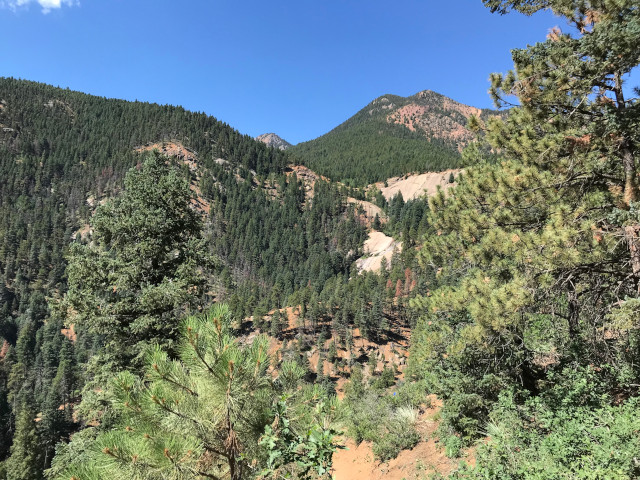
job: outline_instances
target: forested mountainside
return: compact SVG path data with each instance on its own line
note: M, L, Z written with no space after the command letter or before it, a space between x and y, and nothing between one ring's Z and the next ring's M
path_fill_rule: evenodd
M336 471L355 460L341 456L341 444L356 445L377 462L366 478L535 479L638 479L640 354L640 224L637 156L640 151L640 99L622 81L640 64L640 11L637 1L595 2L484 0L493 12L531 14L547 8L568 22L568 33L554 28L543 42L513 51L514 71L491 75L491 95L497 106L517 104L502 116L463 108L451 131L426 129L439 123L420 117L433 109L462 108L428 91L397 108L404 100L387 95L358 115L377 117L378 126L410 133L408 139L391 135L410 165L419 141L431 156L435 133L453 161L464 142L464 171L444 162L437 173L369 181L377 176L363 163L330 157L323 172L296 163L296 156L248 138L212 118L171 107L103 99L25 81L0 79L1 169L0 281L0 479L198 479L355 478L354 470ZM467 116L478 137L471 142L457 127ZM335 135L374 125L358 119ZM363 133L360 153L376 143ZM340 173L347 163L365 172Z
M0 125L0 162L2 187L0 205L2 258L0 258L5 314L3 328L8 329L7 338L15 340L16 332L11 319L26 312L34 291L49 295L64 286L64 265L63 252L76 231L85 224L96 204L121 189L124 173L141 160L134 148L171 138L181 140L197 153L204 165L216 166L214 159L223 157L236 168L264 175L281 173L288 161L281 153L256 142L211 117L187 112L181 108L105 99L20 80L0 79ZM35 304L31 311L41 311Z
M7 457L18 418L23 411L42 412L44 431L38 449L46 463L50 461L56 441L68 429L71 417L69 411L57 412L58 405L68 405L69 398L77 396L74 366L89 355L94 339L83 336L75 346L61 332L61 319L50 317L47 300L65 291L65 255L70 242L85 223L95 205L121 189L124 173L140 161L133 147L168 138L189 139L188 144L209 161L221 155L240 167L265 173L281 171L287 161L281 154L253 141L211 117L191 113L179 108L104 99L22 80L0 79L0 279L3 373L0 397L3 424L0 455ZM30 472L41 471L44 466L33 459Z
M464 105L435 92L426 90L409 97L385 95L376 99L342 124L319 138L293 146L290 150L313 170L334 180L361 186L411 172L439 171L459 166L461 162L460 152L475 136L467 127L468 120L473 114L483 120L497 113Z
M365 338L382 339L389 327L378 299L384 298L392 279L370 274L367 281L347 285L374 218L363 211L364 194L313 175L313 182L287 163L291 160L278 149L270 148L205 115L188 112L180 108L100 98L23 80L0 79L0 160L2 190L0 242L2 366L0 389L0 413L7 428L2 430L0 456L15 459L3 465L15 474L28 462L27 478L38 478L51 461L56 443L80 426L74 417L81 389L102 374L87 368L87 362L100 357L104 367L142 362L143 344L158 340L169 349L177 340L177 320L187 309L202 308L215 300L228 302L233 319L256 318L255 325L279 339L288 326L266 314L288 305L307 305L309 312L303 323L305 333L297 348L306 348L316 342L319 332L329 338L332 313L340 309L343 335L356 318ZM160 272L162 249L178 250L204 268L201 279L187 288L195 272L173 280L173 289L162 283L154 287L176 305L138 303L142 278L170 276L172 260L165 274ZM124 215L124 210L164 221L172 216L164 202L193 206L203 218L201 225L176 220L181 227L150 225L141 217L139 228L91 219L119 197L121 206L101 215ZM150 327L122 326L116 333L105 327L104 296L92 297L92 290L108 281L99 274L110 271L109 290L120 297L111 315L123 308L142 316L149 307L161 312L148 318ZM68 257L75 258L77 248L117 238L144 255L123 252L113 258L109 267L87 268L81 260L67 268ZM414 241L425 228L422 208L412 208L398 196L386 223L390 233L410 223ZM179 238L189 232L202 238L211 262ZM189 186L186 193L161 168L166 161ZM412 282L400 260L396 262L393 282ZM134 257L138 259L135 277L116 274L126 263L131 271ZM94 311L93 316L70 319L68 312ZM159 259L147 264L143 258L156 250ZM415 263L415 252L410 249L406 261ZM75 290L67 294L70 274ZM152 246L166 237L166 246ZM388 201L380 197L380 206L387 208ZM197 301L183 298L188 291ZM125 172L132 178L125 188ZM385 309L398 311L399 304ZM356 291L348 302L344 296Z

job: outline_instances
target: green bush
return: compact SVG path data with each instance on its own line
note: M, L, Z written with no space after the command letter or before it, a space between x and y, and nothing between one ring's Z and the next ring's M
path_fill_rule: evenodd
M620 405L612 405L612 397L602 392L606 385L596 377L594 369L568 369L552 377L556 382L547 392L524 401L511 389L503 393L490 415L490 420L486 427L489 442L481 444L478 450L476 468L467 467L454 475L454 479L465 479L528 480L552 478L581 479L631 479L640 477L640 463L637 458L640 447L640 432L639 398L632 398Z
M383 390L394 385L395 383L395 379L394 370L385 366L382 373L381 373L380 377L376 378L372 380L372 386L376 389Z
M394 396L382 395L374 390L370 390L361 397L348 399L348 433L356 442L369 441L373 443L373 452L378 459L385 461L396 457L404 449L412 448L421 439L414 426L417 419L417 412L411 404L399 405L394 401Z
M406 382L399 385L393 397L396 406L408 405L413 407L417 407L424 404L428 407L431 407L431 403L427 396L427 388L425 380L418 381Z
M396 413L391 418L387 418L383 424L381 430L381 434L374 442L373 447L373 451L376 457L382 461L386 461L395 458L403 450L414 447L419 441L420 437L415 428L414 424L411 420Z
M365 441L375 441L379 435L379 427L382 421L391 415L391 410L385 402L381 402L379 396L371 392L369 392L361 398L353 402L349 405L350 413L349 417L348 434L358 443Z

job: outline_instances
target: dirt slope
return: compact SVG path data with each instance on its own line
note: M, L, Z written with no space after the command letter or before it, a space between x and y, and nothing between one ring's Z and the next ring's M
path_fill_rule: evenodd
M375 460L371 444L365 441L358 445L350 439L345 442L347 450L340 450L333 455L333 475L335 480L421 480L429 478L430 474L438 473L445 476L454 471L462 459L451 459L445 456L444 448L440 447L439 440L434 435L438 424L435 419L441 407L441 401L432 395L430 399L432 407L423 409L419 416L416 427L422 439L413 449L402 451L396 458L384 463ZM474 450L465 451L463 460L469 463L474 463Z
M399 191L405 201L417 198L425 193L430 196L436 194L438 186L446 190L455 184L449 183L450 176L453 172L454 178L462 171L458 169L451 169L440 172L430 172L419 174L407 175L400 177L394 177L387 180L386 188L382 182L375 184L380 190L385 198L390 201Z
M467 128L467 122L472 115L480 118L484 114L481 109L462 104L430 90L426 90L404 100L408 102L402 106L394 106L390 108L391 112L386 117L386 122L403 125L413 132L418 132L429 138L436 138L456 142L459 150L475 138L474 133Z

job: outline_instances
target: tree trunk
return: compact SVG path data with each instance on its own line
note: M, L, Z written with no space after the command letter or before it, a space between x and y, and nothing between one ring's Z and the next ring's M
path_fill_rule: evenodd
M623 201L627 206L638 200L638 193L636 167L632 147L628 137L623 135L620 145L622 156L625 180ZM628 245L632 270L634 277L637 291L640 293L640 239L637 234L640 230L640 225L630 225L624 227L624 237ZM622 82L620 72L615 72L615 92L618 111L623 112L626 106L622 89Z
M632 271L636 282L636 288L640 294L640 236L638 235L640 232L640 225L632 225L624 227L624 236L629 248Z
M621 147L623 151L623 162L625 175L624 200L625 204L628 205L633 202L637 202L637 188L636 171L635 160L627 139L624 139L623 144Z
M622 157L625 184L624 189L624 194L623 198L626 205L636 201L638 197L638 191L636 170L635 159L630 142L627 136L623 134L620 146L620 150ZM626 109L626 105L622 88L621 72L615 72L615 86L614 91L616 96L617 108L620 115Z
M578 335L579 317L579 307L576 290L572 287L567 293L568 307L568 322L569 338L573 340Z

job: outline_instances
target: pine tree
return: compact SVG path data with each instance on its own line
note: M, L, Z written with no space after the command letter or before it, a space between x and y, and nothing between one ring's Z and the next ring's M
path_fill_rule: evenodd
M378 361L377 358L375 351L371 351L369 354L368 359L369 373L370 377L374 377L376 373Z
M325 358L324 351L320 350L319 352L317 361L316 366L316 378L318 383L322 382L325 376L325 369L324 364Z
M55 459L49 477L58 479L89 478L109 480L137 478L148 479L228 478L235 480L248 477L255 467L262 467L266 458L258 441L269 425L275 427L272 405L280 400L280 393L269 375L268 337L256 336L250 344L242 345L231 334L231 317L229 307L216 304L209 313L185 319L183 324L178 359L173 361L160 347L149 347L146 353L146 374L144 382L128 371L118 373L108 386L110 405L116 418L113 428L98 433L93 441L81 435L76 445L75 436ZM304 373L294 362L284 362L282 383L294 389L285 391L292 402ZM317 425L297 424L301 431L314 430L324 434L328 432ZM317 462L326 463L327 457L310 461L313 468ZM319 400L305 399L315 409ZM301 447L299 455L307 455L307 451ZM300 457L294 456L291 460L294 464Z
M124 365L143 350L144 345L158 340L169 347L177 336L178 316L200 304L208 269L212 264L202 237L202 218L191 206L192 195L188 182L177 169L156 154L147 158L140 167L130 170L125 180L125 191L117 198L99 207L91 221L95 232L89 245L73 244L68 265L69 287L62 306L69 323L74 323L104 337L109 354L119 363Z
M282 333L282 326L281 313L279 309L276 309L271 318L270 330L271 336L276 337L274 338L279 338Z
M0 364L0 423L4 426L0 431L0 458L5 458L8 456L11 443L12 436L14 432L13 425L13 413L8 400L8 393L5 368L6 356Z
M7 480L37 480L42 478L42 470L44 466L44 460L42 456L43 450L37 430L36 419L36 412L33 406L33 401L26 397L24 397L21 403L16 416L16 430L13 439L13 443L11 447L11 455L6 462L7 476Z
M479 425L468 418L484 419L504 385L519 385L535 396L551 371L569 363L611 365L628 373L634 384L640 375L632 350L638 334L629 321L611 322L617 311L635 304L640 277L640 261L636 266L638 216L635 156L639 147L640 101L625 98L621 79L640 62L640 12L635 1L597 2L564 0L536 1L485 0L485 5L502 13L515 9L528 15L546 8L565 18L575 31L567 34L555 28L544 42L512 52L515 68L506 75L493 74L491 92L498 106L505 105L514 94L519 105L504 116L471 124L483 130L489 146L478 144L464 152L467 160L472 163L449 196L442 192L431 199L428 222L434 230L418 253L423 270L435 272L438 288L412 302L424 315L412 339L412 367L435 379L445 400L459 394L450 404L449 419L468 433ZM543 369L541 359L552 355L555 361ZM499 152L499 162L485 151Z
M353 368L351 374L350 379L348 383L345 388L345 398L350 402L355 402L359 400L364 395L365 391L363 372L363 370L360 364L356 364Z
M382 224L380 220L379 214L376 213L372 226L373 230L380 231L381 231L382 227Z
M327 360L331 363L335 364L337 362L338 358L336 345L334 341L333 340L329 343L327 355Z

